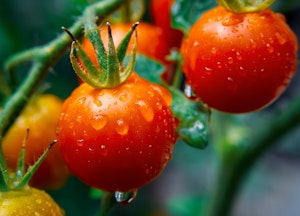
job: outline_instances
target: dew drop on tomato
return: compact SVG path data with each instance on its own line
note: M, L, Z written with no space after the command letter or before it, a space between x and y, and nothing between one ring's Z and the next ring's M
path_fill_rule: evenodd
M115 199L118 203L123 205L127 205L133 202L135 199L137 195L137 189L135 189L135 190L127 192L124 192L116 191L114 195L115 195Z
M117 120L115 129L118 134L121 135L127 135L129 129L129 125L122 119L118 119L120 120Z
M102 129L107 125L107 121L108 121L106 116L104 115L99 114L99 115L94 116L91 120L90 122L92 127L96 130L97 130L97 131Z
M119 100L122 102L126 102L127 100L127 95L128 94L124 93L119 96Z
M78 147L79 145L80 147L83 146L84 143L84 139L78 139L76 142Z
M139 112L140 112L144 119L148 122L152 122L154 117L154 112L152 108L145 103L146 102L142 100L138 100L136 103L138 107Z

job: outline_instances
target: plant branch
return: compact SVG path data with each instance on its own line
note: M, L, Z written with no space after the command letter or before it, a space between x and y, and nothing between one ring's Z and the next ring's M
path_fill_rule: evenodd
M254 135L252 135L248 142L240 148L237 157L230 157L230 153L228 154L221 155L220 165L218 168L218 174L215 183L211 203L208 210L208 216L220 216L218 215L226 216L230 215L231 210L236 197L242 185L244 179L247 175L252 167L260 156L261 156L268 150L276 144L276 141L285 135L297 126L299 125L300 119L300 95L299 95L291 101L287 110L279 115L275 113L271 121L256 129ZM235 142L230 144L234 146Z

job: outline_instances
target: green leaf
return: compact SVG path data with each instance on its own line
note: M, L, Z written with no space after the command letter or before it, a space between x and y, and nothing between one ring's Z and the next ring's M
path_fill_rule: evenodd
M165 67L159 63L151 59L150 59L143 55L139 54L137 54L136 57L135 69L133 70L135 71L142 77L146 79L151 82L158 84L162 84L161 76L164 71L165 71Z
M216 0L176 0L173 5L171 10L172 18L172 26L177 29L181 30L187 35L191 27L205 11L214 7L217 5Z
M180 137L188 144L193 147L202 149L206 147L208 142L208 126L210 119L210 111L204 104L199 101L192 101L187 98L181 91L172 87L168 87L172 95L173 100L172 101L172 110L174 114L179 121L179 124L177 128L177 132Z

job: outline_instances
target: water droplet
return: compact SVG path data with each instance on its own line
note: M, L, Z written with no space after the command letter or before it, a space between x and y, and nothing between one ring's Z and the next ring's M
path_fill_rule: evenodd
M267 43L266 46L269 53L273 53L274 50L273 45L272 47L270 43Z
M76 121L79 123L83 122L82 121L82 116L80 115L76 117Z
M124 93L120 95L119 98L120 101L125 102L127 99L127 95L128 94Z
M100 147L100 152L99 152L102 156L106 156L108 154L108 150L107 150L105 145L102 144Z
M156 105L159 111L160 110L162 109L162 104L160 102L156 102Z
M250 39L250 47L254 49L254 48L258 47L257 46L256 42L252 39Z
M287 41L286 37L281 34L278 32L276 32L275 35L279 43L282 45L287 42Z
M80 147L84 145L84 139L79 139L76 141L78 146L80 146Z
M74 122L70 122L69 124L69 128L72 129L73 129L74 125Z
M154 97L154 92L150 90L147 91L147 92L150 97Z
M135 199L137 195L137 189L132 191L127 192L123 192L117 191L115 193L115 198L118 203L123 205L127 205L133 202Z
M205 71L205 73L209 75L210 73L211 75L212 69L208 67L204 67Z
M86 97L82 97L78 99L79 104L84 104L86 100Z
M101 107L102 105L102 101L98 99L95 99L94 102L97 107Z
M96 150L93 148L89 147L88 149L90 153L92 153Z
M234 62L232 57L228 57L228 63L231 64Z
M99 115L94 116L90 122L92 127L96 130L100 130L105 127L108 121L106 116L104 115L99 114Z
M138 105L138 109L143 117L147 122L149 122L153 121L154 116L154 112L152 108L145 103L145 101L140 100L135 103Z
M34 201L38 204L41 204L42 202L42 200L41 199L37 199Z
M212 55L213 54L216 54L217 51L215 47L214 46L211 50Z
M197 42L196 40L193 44L193 46L198 46L199 44L198 40Z
M115 130L116 128L116 132L121 135L125 135L127 134L129 129L129 125L125 122L124 121L123 119L119 119L118 121L117 119Z
M242 60L242 56L241 56L240 52L236 52L236 57L238 60Z

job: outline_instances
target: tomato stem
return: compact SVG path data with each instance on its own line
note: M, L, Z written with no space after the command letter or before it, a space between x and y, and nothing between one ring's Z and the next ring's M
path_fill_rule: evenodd
M259 157L276 144L276 141L298 126L300 121L300 94L297 97L293 99L287 107L289 107L288 111L280 114L276 113L267 124L262 124L261 128L256 128L254 134L253 133L249 139L241 139L245 141L239 143L233 142L228 142L228 140L221 136L217 139L222 141L216 144L219 146L224 145L224 150L220 156L220 162L218 168L218 172L213 187L212 199L208 209L207 216L220 216L218 215L226 216L230 215L231 210L237 194L241 187L244 179ZM218 131L223 130L223 134L228 132L228 124L227 127L218 129ZM227 115L227 119L232 117L232 115ZM224 124L224 119L222 119L222 124ZM236 121L232 123L236 126ZM235 153L233 158L233 149ZM216 131L213 132L216 136Z
M136 32L136 28L139 22L136 22L128 32L121 42L116 50L113 40L111 27L109 22L106 23L108 30L108 51L106 52L102 41L100 35L100 31L98 27L94 22L94 16L90 15L94 12L90 11L91 14L88 15L89 19L85 19L85 35L91 42L95 51L97 58L98 66L93 63L79 42L72 36L73 40L74 40L71 47L70 58L73 68L76 74L84 81L96 89L107 88L112 88L117 86L126 81L133 71L135 62L136 54L137 38L137 34L135 34L135 38L134 45L129 62L126 66L123 67L123 63L129 43L133 33Z
M263 10L270 7L274 2L276 0L263 0L265 1L257 0L251 0L253 1L245 0L217 0L218 3L228 10L229 10L236 13L245 13L262 11Z

